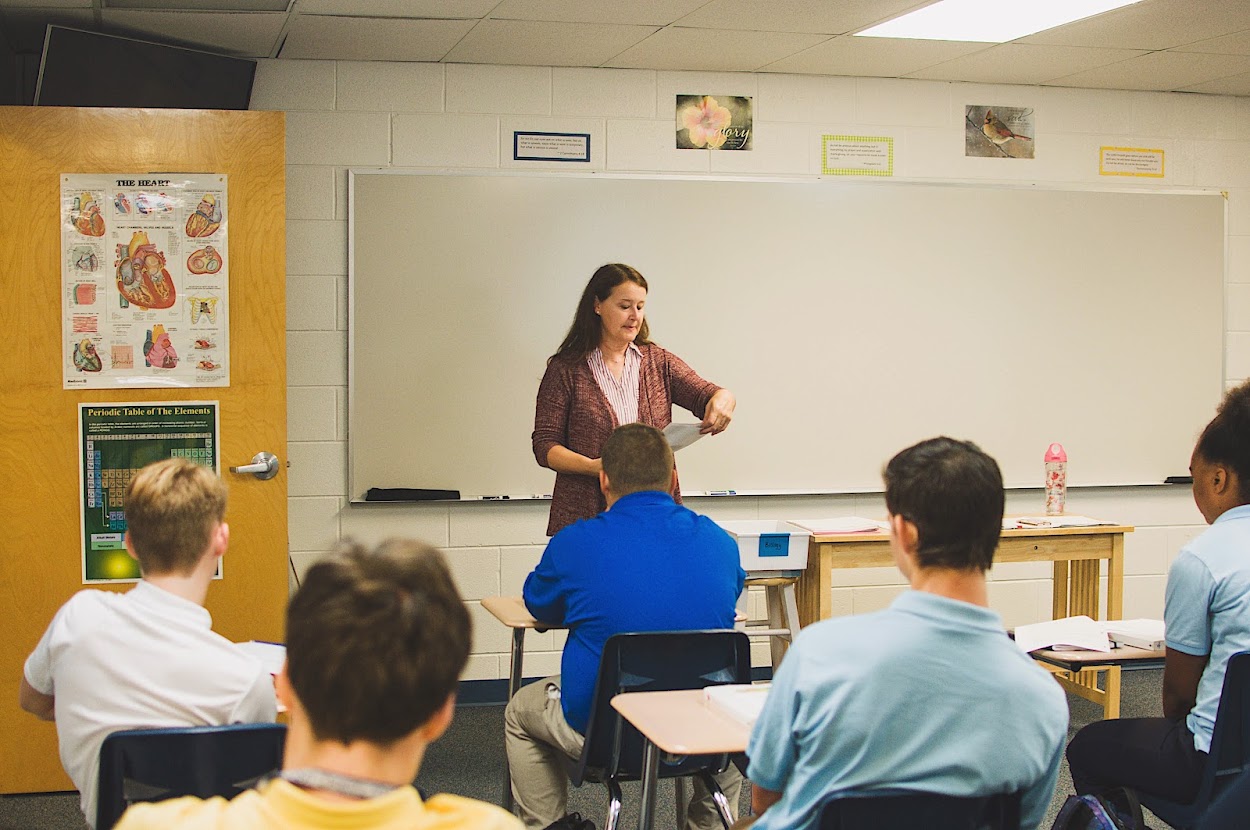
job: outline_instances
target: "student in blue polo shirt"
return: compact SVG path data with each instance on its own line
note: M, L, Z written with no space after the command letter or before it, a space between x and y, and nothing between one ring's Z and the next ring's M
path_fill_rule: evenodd
M1165 597L1166 653L1162 695L1163 717L1113 720L1091 723L1076 735L1066 752L1077 793L1098 793L1121 785L1185 804L1195 797L1206 761L1229 656L1250 648L1250 381L1230 391L1199 438L1190 462L1195 504L1211 527L1181 549L1169 572Z
M754 830L800 830L817 827L821 805L832 798L921 792L968 797L1022 791L1022 827L1033 828L1042 820L1054 789L1068 723L1067 700L1058 685L1007 638L1000 616L988 608L986 578L999 539L1004 503L1002 478L996 462L971 443L943 437L926 440L897 454L884 472L892 552L911 588L884 611L822 621L804 628L782 662L748 746L753 808L759 818Z
M671 494L675 481L672 451L661 431L639 422L617 427L603 447L600 485L609 508L594 518L580 520L558 532L549 543L536 569L527 577L522 594L527 607L538 620L567 626L570 632L562 654L561 675L534 683L517 692L505 710L505 742L514 796L520 816L530 830L541 829L565 818L568 784L566 759L580 756L603 646L611 635L626 632L733 628L736 602L745 579L735 541L711 520L675 503ZM710 795L696 778L686 826L687 830L715 830L722 825ZM742 778L732 766L716 780L735 812Z

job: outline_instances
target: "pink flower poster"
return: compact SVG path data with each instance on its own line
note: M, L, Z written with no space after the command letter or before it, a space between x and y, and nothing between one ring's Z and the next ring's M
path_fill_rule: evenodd
M676 95L676 149L736 150L752 150L752 98L747 97L720 95Z

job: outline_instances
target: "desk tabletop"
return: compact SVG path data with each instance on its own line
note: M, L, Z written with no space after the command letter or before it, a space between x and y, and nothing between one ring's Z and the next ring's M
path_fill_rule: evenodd
M1104 652L1085 650L1063 650L1041 649L1030 652L1030 656L1042 661L1071 671L1102 666L1149 665L1157 664L1161 666L1165 659L1165 650L1153 650L1126 646L1122 646L1109 652Z
M522 598L517 596L484 597L481 601L482 606L502 623L510 628L535 629L542 631L564 628L565 626L556 624L542 623L536 620L526 607Z
M636 692L617 695L611 701L612 706L662 751L678 755L732 753L745 751L750 734L750 727L707 704L702 689L674 691Z
M1025 527L1001 530L1002 538L1016 538L1020 537L1092 535L1122 534L1135 531L1135 526L1114 524L1077 527L1054 528L1050 527ZM859 533L813 534L811 538L813 542L820 543L857 542L888 541L889 535L887 531L879 530Z

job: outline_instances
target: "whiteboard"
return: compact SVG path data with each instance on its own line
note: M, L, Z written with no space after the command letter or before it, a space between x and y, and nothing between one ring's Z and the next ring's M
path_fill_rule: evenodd
M809 493L879 491L881 466L898 449L938 433L974 440L999 460L1008 486L1041 486L1043 450L1057 440L1068 450L1070 485L1157 483L1185 472L1194 438L1219 402L1223 375L1224 203L1219 194L911 183L536 175L449 175L357 170L350 177L349 469L353 501L371 487L449 488L469 496L550 494L555 474L535 464L530 441L536 392L544 367L566 332L585 281L600 264L617 261L637 267L650 283L647 311L654 341L676 353L704 377L735 392L739 406L730 430L680 451L678 461L684 492ZM696 420L680 409L674 420Z

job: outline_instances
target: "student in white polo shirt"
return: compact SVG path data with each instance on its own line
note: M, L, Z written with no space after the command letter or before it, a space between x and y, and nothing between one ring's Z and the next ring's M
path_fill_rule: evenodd
M25 665L20 694L21 708L43 719L56 721L62 765L81 793L81 806L88 823L95 824L99 748L107 734L124 729L207 725L275 720L276 701L272 679L259 662L211 630L211 617L202 604L230 536L224 518L227 496L225 486L211 469L173 457L142 468L126 489L126 550L139 561L143 579L126 594L87 589L76 594L57 613Z

